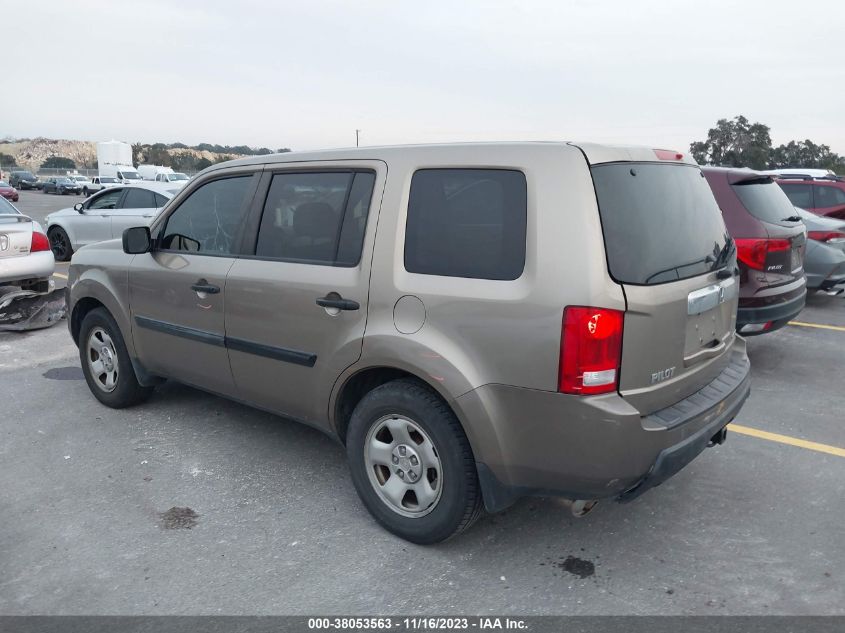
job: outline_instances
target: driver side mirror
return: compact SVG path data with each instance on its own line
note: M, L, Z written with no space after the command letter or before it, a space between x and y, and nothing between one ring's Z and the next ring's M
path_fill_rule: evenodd
M152 245L149 227L145 226L133 227L125 229L122 236L123 251L128 254L142 254L150 251Z
M84 213L84 208L83 203L79 202L81 203L76 203L73 208L80 214Z

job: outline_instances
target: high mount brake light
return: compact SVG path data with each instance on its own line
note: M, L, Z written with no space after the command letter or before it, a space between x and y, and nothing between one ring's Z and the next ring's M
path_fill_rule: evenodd
M653 149L654 153L659 160L670 160L668 161L682 160L684 156L682 153L673 150L657 149Z
M559 392L580 395L591 395L612 392L617 389L621 359L624 313L618 310L580 306L568 306L564 312L562 325L559 370Z

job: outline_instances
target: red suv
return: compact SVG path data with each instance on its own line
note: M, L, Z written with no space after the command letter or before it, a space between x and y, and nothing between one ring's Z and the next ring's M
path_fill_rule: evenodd
M778 176L776 181L784 191L794 206L808 210L816 214L845 220L845 178L838 176L815 177L810 175L791 174Z
M770 176L746 169L701 167L721 209L726 226L735 243L740 287L740 294L737 318L737 331L744 335L753 335L773 331L783 326L803 309L806 297L806 280L803 268L803 257L806 244L806 230L794 207Z

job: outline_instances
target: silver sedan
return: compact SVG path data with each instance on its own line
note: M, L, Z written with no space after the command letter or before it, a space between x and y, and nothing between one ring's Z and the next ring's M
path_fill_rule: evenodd
M13 205L0 197L0 285L13 285L39 292L46 292L49 288L49 280L53 273L55 262L47 237L39 223L24 215Z
M161 209L180 189L169 183L157 183L152 182L136 185L122 185L105 189L72 207L53 212L46 217L50 245L57 261L69 261L74 252L85 245L121 237L124 229L151 223Z

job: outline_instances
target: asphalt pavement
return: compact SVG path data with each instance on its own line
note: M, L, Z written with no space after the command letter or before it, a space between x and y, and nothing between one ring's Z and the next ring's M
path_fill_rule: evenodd
M371 519L354 493L342 448L313 429L174 383L165 383L144 405L116 412L101 405L88 392L65 324L29 334L0 333L0 614L719 614L845 614L845 392L842 388L845 341L845 299L816 294L796 322L777 332L749 339L753 376L752 393L723 446L709 449L675 477L628 505L602 501L592 513L578 520L556 499L525 499L501 514L483 517L470 531L441 545L420 548L388 534ZM25 192L18 207L35 217L78 200Z

